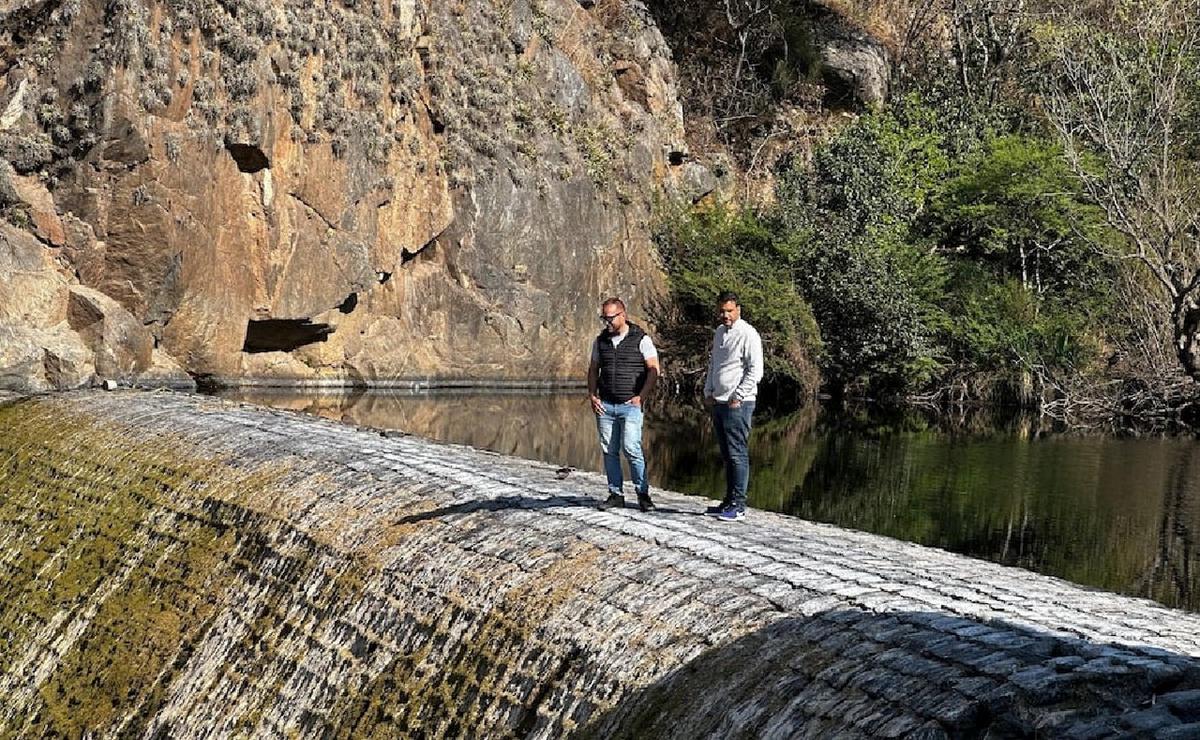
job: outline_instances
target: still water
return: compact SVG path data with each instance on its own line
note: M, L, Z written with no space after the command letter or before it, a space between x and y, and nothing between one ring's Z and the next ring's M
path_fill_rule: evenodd
M815 404L787 416L757 419L752 438L751 506L895 537L1058 576L1083 585L1155 599L1165 604L1200 612L1200 556L1195 539L1200 532L1200 442L1190 436L1133 438L1058 432L1029 418L1005 419L982 413L953 417L910 411L880 416L827 412ZM422 395L382 392L351 395L239 390L222 393L226 398L301 411L354 424L404 432L588 470L601 470L594 420L583 395L451 394ZM717 446L704 412L681 404L665 404L648 412L645 439L649 475L654 486L720 498L725 490Z

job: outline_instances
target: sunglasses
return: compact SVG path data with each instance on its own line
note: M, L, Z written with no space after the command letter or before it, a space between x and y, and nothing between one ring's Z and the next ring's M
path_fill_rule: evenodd
M625 312L621 311L611 315L602 314L598 316L599 320L605 323L612 323L617 317L621 316Z

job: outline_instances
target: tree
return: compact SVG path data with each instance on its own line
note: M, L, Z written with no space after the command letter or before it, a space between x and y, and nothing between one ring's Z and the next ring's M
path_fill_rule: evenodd
M935 337L945 279L943 258L909 230L943 179L948 164L941 148L942 138L930 125L931 111L911 100L901 118L890 112L871 113L845 128L815 152L812 161L781 173L777 207L795 268L795 280L817 319L826 348L823 370L830 389L835 395L864 382L870 390L890 395L910 389L929 379L938 365Z
M655 239L667 271L676 314L667 318L663 342L675 357L687 358L675 364L677 374L701 380L712 335L715 297L723 290L735 290L746 307L746 316L763 335L767 380L779 390L794 390L808 395L816 390L819 380L816 362L822 351L820 334L811 310L793 282L791 256L782 247L772 226L751 211L731 208L718 203L698 208L683 207L662 209Z
M953 43L952 48L962 92L969 99L982 105L994 105L999 99L1004 85L1009 79L1008 66L1028 42L1026 33L1025 0L951 0L950 9Z
M1006 271L1019 277L1022 286L1040 296L1052 289L1090 291L1099 258L1089 244L1107 240L1103 210L1085 201L1077 179L1069 169L1058 144L1029 135L1011 134L992 138L980 151L973 153L947 185L938 213L945 231L944 246L955 248L978 258L998 260Z
M1061 138L1069 164L1091 198L1104 210L1108 223L1125 237L1121 248L1111 252L1132 269L1139 270L1163 297L1170 315L1158 319L1168 325L1178 366L1193 380L1200 380L1200 195L1200 133L1197 124L1200 90L1196 75L1200 64L1200 0L1125 0L1101 24L1089 18L1062 17L1043 35L1048 53L1044 90L1047 115Z

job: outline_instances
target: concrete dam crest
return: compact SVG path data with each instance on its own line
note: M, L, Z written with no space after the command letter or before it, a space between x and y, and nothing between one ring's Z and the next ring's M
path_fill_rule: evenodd
M302 416L177 393L77 393L16 399L0 408L0 737L825 737L1200 737L1200 616L892 539L762 512L743 524L724 524L699 515L706 499L655 491L659 512L594 509L605 488L600 476L577 472L559 480L554 466L406 436L393 437Z

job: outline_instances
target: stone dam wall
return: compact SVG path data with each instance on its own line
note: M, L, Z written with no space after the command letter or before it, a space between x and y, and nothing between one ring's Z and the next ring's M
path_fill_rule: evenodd
M17 399L0 408L0 737L825 737L1200 737L1200 616L902 542L761 512L743 524L724 524L699 515L706 500L663 491L655 514L593 508L605 489L598 475L574 472L559 480L553 466L203 398L167 393L82 393Z

